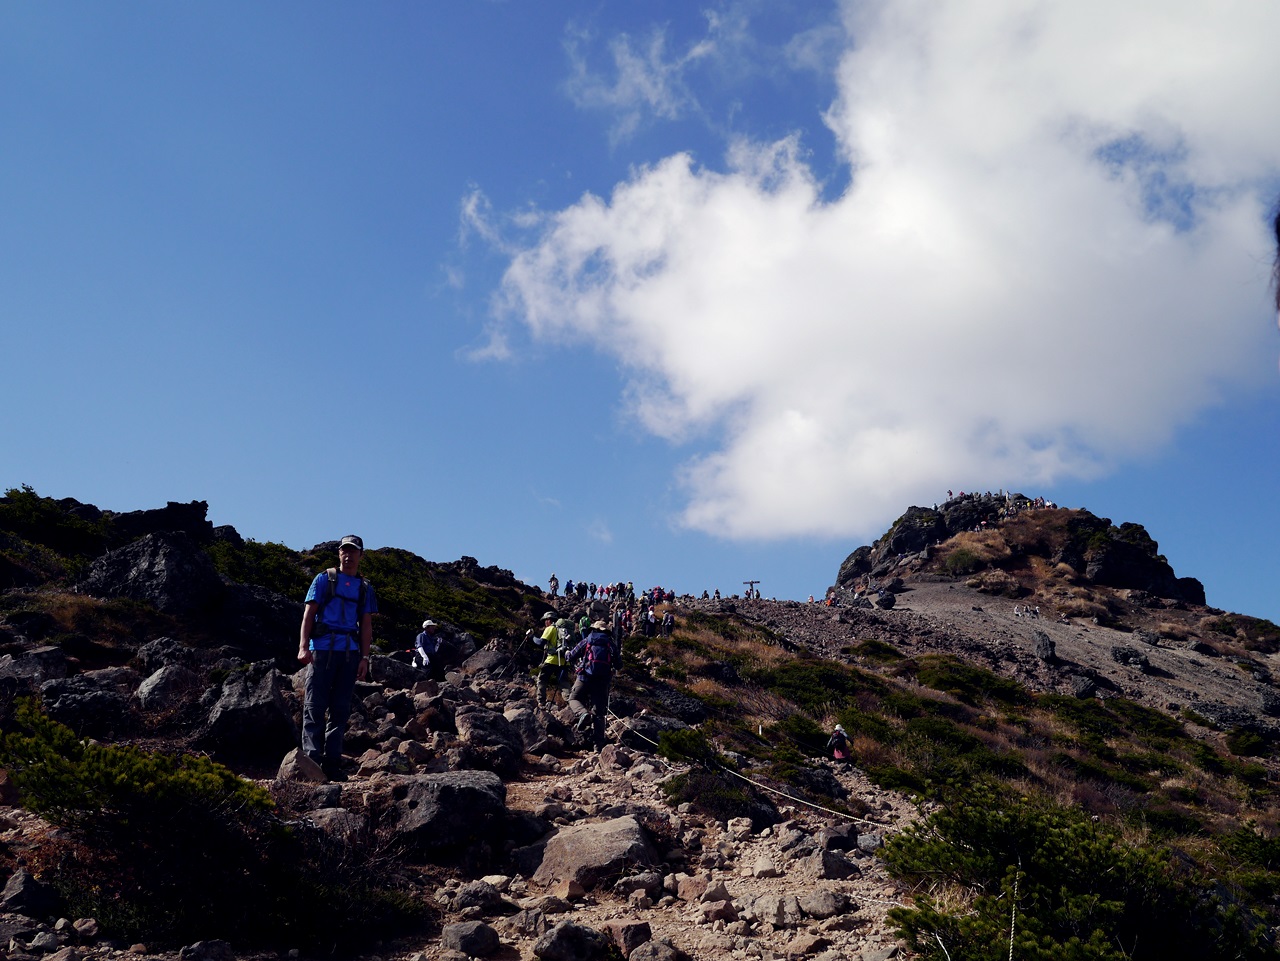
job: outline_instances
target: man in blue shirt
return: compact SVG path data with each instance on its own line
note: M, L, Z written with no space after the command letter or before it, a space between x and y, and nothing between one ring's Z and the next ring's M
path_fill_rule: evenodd
M330 780L346 780L341 768L342 748L356 681L367 677L372 636L372 615L378 611L373 587L357 573L363 553L362 538L348 534L339 544L339 567L318 573L307 592L301 628L298 661L311 667L306 676L303 717L303 753L321 765Z

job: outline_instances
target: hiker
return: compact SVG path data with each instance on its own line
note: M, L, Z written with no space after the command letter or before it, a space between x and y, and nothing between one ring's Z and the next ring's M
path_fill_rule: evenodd
M544 657L536 680L536 697L538 706L546 706L548 684L553 685L557 690L561 688L561 682L565 665L563 641L559 630L555 625L555 615L551 611L543 615L544 629L543 634L535 639L535 644L543 649Z
M431 672L434 677L438 665L436 664L440 641L438 634L438 625L432 619L426 619L422 625L422 630L415 639L415 646L414 665Z
M675 622L672 610L667 610L664 614L662 620L662 633L665 638L670 638L673 632Z
M552 598L556 598L558 593L559 585L559 581L554 571L549 578L549 584L550 594Z
M834 760L845 763L851 762L851 753L847 735L842 725L836 724L833 732L827 743L826 747L831 751Z
M367 677L372 636L372 616L378 610L374 587L357 573L363 553L362 538L347 534L338 545L339 565L315 576L306 595L300 634L298 661L310 666L305 679L302 746L305 755L320 764L330 781L346 780L341 767L343 743L356 681Z
M605 741L605 726L612 666L615 659L615 649L609 636L607 623L601 620L592 623L590 633L569 652L568 660L575 665L576 679L569 696L569 707L577 717L576 730L581 732L592 726L593 742L597 751L603 748Z

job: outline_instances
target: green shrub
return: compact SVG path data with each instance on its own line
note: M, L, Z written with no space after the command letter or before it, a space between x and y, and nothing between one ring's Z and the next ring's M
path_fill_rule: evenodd
M1234 756L1264 756L1268 754L1270 746L1268 739L1256 731L1243 728L1237 728L1229 732L1226 739L1227 747Z
M377 922L379 937L414 924L418 912L405 898L382 887L348 851L336 852L323 838L298 836L275 816L273 800L264 790L202 756L176 756L78 741L70 730L43 715L25 699L16 707L14 729L0 738L0 763L11 772L25 805L65 830L49 836L32 858L63 897L72 916L95 917L114 937L163 945L186 943L220 932L239 944L301 947L328 952L352 950L370 939L369 922Z
M817 757L825 753L824 749L830 735L807 715L796 713L790 715L767 729L768 736L774 740L782 739L810 757Z
M944 570L953 575L960 576L974 573L986 567L987 563L978 553L968 548L961 547L954 550L948 555L943 563Z
M885 642L875 639L868 639L846 649L848 654L870 661L878 663L892 663L903 660L904 655L891 645Z
M109 521L103 520L90 522L71 514L52 498L38 496L29 485L18 489L8 489L0 503L0 531L6 531L29 543L44 546L67 560L78 559L82 561L96 557L107 549Z
M813 713L820 713L830 704L845 701L860 692L883 689L883 683L860 671L837 663L813 658L797 657L772 667L758 667L747 670L747 677L776 695L786 698L798 706Z
M942 809L889 841L883 855L894 877L930 888L912 907L891 909L888 916L910 948L926 959L964 958L968 961L1005 961L1011 952L1018 959L1116 961L1138 957L1275 958L1275 948L1266 942L1267 928L1214 894L1213 883L1184 865L1175 870L1167 851L1130 846L1117 834L1077 810L1008 795L988 786L979 786L954 796ZM972 895L960 909L948 909L937 895L948 885L969 891Z
M739 817L752 817L754 822L761 812L761 803L753 794L745 781L741 781L718 769L695 767L685 773L666 780L661 785L664 794L673 806L688 802L696 810L718 820L726 820Z
M715 763L718 758L718 753L701 732L691 728L660 732L658 743L658 753L669 760L684 763Z
M227 540L218 540L204 548L218 572L236 582L261 586L293 600L302 600L315 574L303 561L300 554L281 544L270 542L261 543L250 540L237 545Z
M916 675L921 683L936 690L948 693L967 704L976 706L991 700L1010 705L1024 704L1030 700L1028 691L1016 682L1002 677L991 671L969 664L949 655L926 655L919 658Z

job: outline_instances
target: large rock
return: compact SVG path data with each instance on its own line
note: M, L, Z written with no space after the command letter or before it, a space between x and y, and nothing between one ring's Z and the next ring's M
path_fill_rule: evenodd
M513 730L520 738L524 752L537 754L544 750L547 744L547 736L546 725L535 711L522 707L507 709L503 715Z
M442 929L440 941L443 947L460 952L470 958L477 957L486 957L496 952L500 946L500 940L496 930L481 921L465 921L446 925Z
M50 680L39 686L40 697L46 712L53 719L69 727L80 737L107 738L123 734L130 719L127 713L129 697L118 690L86 675L77 675L72 677Z
M471 846L478 842L495 839L506 808L506 793L502 778L491 772L466 770L394 778L389 786L380 785L368 795L370 807L381 812L381 826L390 836L391 840L414 852L430 856Z
M488 767L511 778L518 774L520 761L524 751L524 743L519 733L502 714L474 705L463 705L454 713L459 739L478 751Z
M93 562L86 577L79 586L79 591L98 597L124 597L148 603L165 613L183 616L207 613L223 594L223 584L210 559L189 536L182 533L154 533L117 550L109 552Z
M633 816L623 816L605 822L581 824L563 829L547 841L541 863L533 877L534 882L546 885L565 880L577 881L585 888L590 888L640 867L654 866L659 860L643 828Z
M32 689L49 680L65 678L69 673L67 657L60 647L52 646L43 646L13 655L7 654L0 658L0 677L10 677L18 681L20 686Z
M0 895L0 908L8 912L21 913L38 919L53 912L58 908L59 899L54 889L39 881L24 868L19 867L10 877Z
M149 676L137 689L137 696L143 709L147 711L161 711L179 708L198 698L201 688L201 680L197 674L185 667L175 664L170 664L159 669Z
M169 501L164 508L118 513L108 512L114 536L122 540L133 540L149 534L165 532L183 532L198 544L207 544L213 539L214 529L207 517L208 504L204 501L195 501L183 503Z
M482 649L468 656L461 664L459 669L464 675L473 676L481 675L496 676L502 675L511 664L511 656L499 650Z
M300 598L292 599L260 586L239 584L227 584L215 615L220 638L241 651L247 660L274 658L280 668L295 663L303 605Z
M221 694L210 713L207 723L197 738L198 743L222 754L241 758L278 759L298 743L299 735L290 710L281 693L282 676L268 661L248 666L246 670L234 672L224 680Z
M596 961L606 956L610 943L608 937L586 926L567 921L559 924L543 935L536 941L532 949L535 956L545 961Z
M371 658L369 668L369 678L391 689L405 690L412 689L418 682L430 679L430 673L409 663L405 663L390 656L374 654Z

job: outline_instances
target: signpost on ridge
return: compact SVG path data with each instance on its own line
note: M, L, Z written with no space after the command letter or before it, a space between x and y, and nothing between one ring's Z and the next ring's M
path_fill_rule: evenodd
M755 596L755 585L761 582L757 580L747 580L742 583L748 587L747 598L751 598Z

